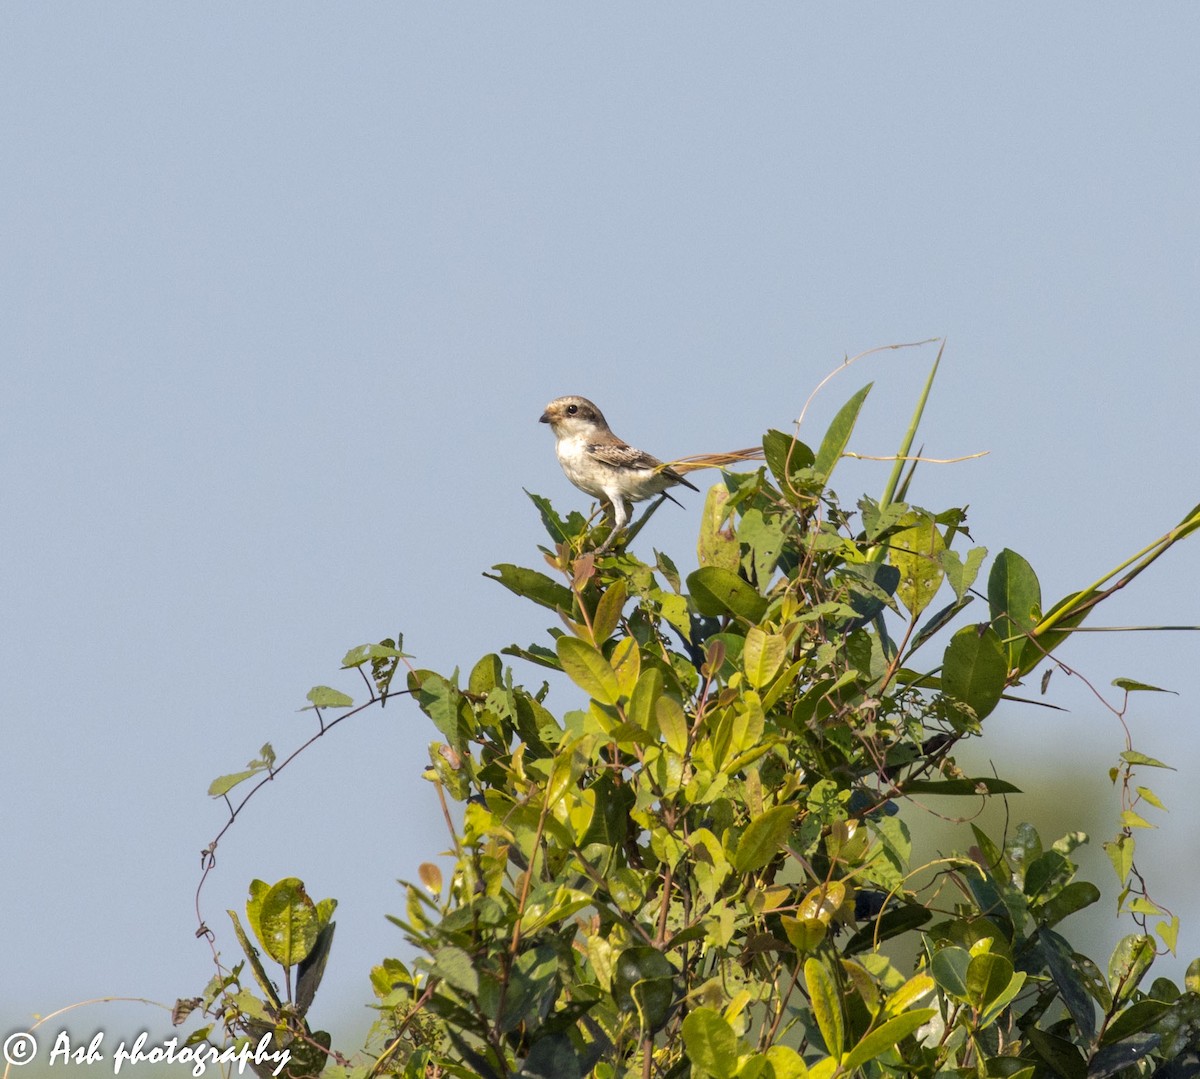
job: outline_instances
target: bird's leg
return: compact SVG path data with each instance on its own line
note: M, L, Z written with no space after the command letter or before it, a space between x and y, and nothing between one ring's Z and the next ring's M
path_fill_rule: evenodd
M616 535L616 526L617 512L615 503L606 498L602 498L600 502L605 522L610 526L609 534L600 547L596 548L593 554L603 553L613 541Z
M628 500L614 499L608 503L612 511L611 517L612 525L609 535L601 546L594 553L598 555L608 550L627 523L632 509L632 504Z

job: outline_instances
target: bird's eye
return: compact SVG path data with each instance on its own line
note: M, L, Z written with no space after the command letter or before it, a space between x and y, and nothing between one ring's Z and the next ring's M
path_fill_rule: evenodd
M578 406L575 404L569 404L566 408L567 414L572 415L576 414L578 411Z

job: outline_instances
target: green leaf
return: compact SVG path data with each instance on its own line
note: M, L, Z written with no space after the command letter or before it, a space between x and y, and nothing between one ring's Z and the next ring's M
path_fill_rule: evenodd
M656 718L656 706L663 693L663 674L657 667L646 667L641 673L631 695L626 712L627 720L642 729L656 735L659 730Z
M336 923L327 920L321 929L311 952L299 965L296 981L295 1004L299 1014L304 1015L309 1009L322 980L331 948ZM320 914L320 903L317 908Z
M587 524L586 520L580 512L572 510L565 520L555 511L549 499L532 493L526 490L527 495L537 508L547 532L551 539L556 545L564 542L568 543L584 534Z
M913 793L953 796L974 796L982 794L1004 794L1023 793L1020 789L1005 781L991 777L980 777L952 780L917 780L904 783L903 788L906 794Z
M1006 659L999 636L990 626L968 626L956 633L945 651L943 659L942 682L943 691L952 698L968 706L979 721L985 718L995 707L1004 691L1007 674Z
M872 562L864 564L848 564L841 568L840 575L849 590L848 602L860 622L864 623L873 618L887 607L901 579L900 571L893 565Z
M868 383L853 395L839 411L827 431L815 456L813 468L820 480L826 482L843 453L852 433L862 406L874 383Z
M864 1036L859 1042L841 1061L841 1068L848 1073L879 1056L916 1031L938 1012L934 1008L924 1008L907 1012L885 1022Z
M1001 954L985 952L972 957L966 971L965 985L967 1000L974 1009L981 1012L989 1008L991 1004L1007 990L1014 976L1014 970L1011 962ZM1019 981L1024 982L1024 974Z
M342 668L354 668L372 660L380 660L406 658L412 658L398 648L381 642L357 646L349 650L342 659Z
M1133 765L1140 765L1171 770L1177 770L1172 766L1134 750L1125 750L1120 755L1121 759L1127 763Z
M688 589L699 613L711 617L732 614L752 623L761 621L769 602L733 571L715 566L707 566L693 572L687 579Z
M1012 870L1002 849L995 844L978 826L972 824L971 828L981 852L986 860L986 866L993 876L1003 877L1012 876Z
M1114 998L1118 1001L1128 1001L1155 959L1156 946L1153 938L1144 934L1132 934L1122 939L1115 948L1109 963L1109 982L1114 991Z
M510 564L497 564L492 567L496 574L483 573L485 577L497 581L516 594L529 599L552 610L572 611L574 604L574 596L570 589L539 572Z
M929 910L917 903L897 905L889 906L880 916L865 923L847 942L843 950L844 955L849 956L874 949L877 943L905 934L932 920L932 914Z
M1048 925L1053 926L1071 914L1099 901L1101 894L1099 889L1092 882L1078 881L1068 884L1041 906L1041 919Z
M1095 1036L1095 1013L1092 997L1088 990L1090 978L1087 967L1081 963L1082 957L1077 957L1068 942L1054 931L1048 928L1041 928L1039 935L1038 949L1080 1034L1089 1041Z
M781 431L769 429L763 440L764 458L782 493L794 501L796 496L809 494L815 485L809 472L815 462L813 451L804 443Z
M941 989L956 999L964 1002L968 1001L967 975L972 957L966 949L952 945L940 949L934 955L930 965L930 972Z
M265 770L265 766L247 770L218 777L211 782L207 793L213 797L220 797L226 794L237 785Z
M612 993L617 1005L624 1011L634 1011L638 1014L642 1030L652 1032L662 1027L669 1015L677 972L662 952L649 946L633 946L623 950L617 958L614 967Z
M746 635L742 658L748 681L756 689L761 688L771 681L782 665L786 655L786 642L782 634L766 633L757 626L751 626Z
M554 993L557 969L557 958L551 946L543 945L523 952L518 956L511 970L508 986L498 1024L502 1031L510 1031L523 1023L528 1024L536 1020L541 1014L543 1005L548 1005L547 997Z
M211 797L221 797L227 794L233 787L263 771L269 771L277 759L271 743L265 743L262 747L258 757L247 763L247 770L219 777L210 784L208 792Z
M950 549L943 549L939 556L947 580L954 592L957 600L962 601L977 577L981 565L987 553L987 549L983 547L975 547L968 550L965 564L957 552Z
M408 686L413 693L418 705L452 746L462 746L470 731L463 715L461 691L453 683L432 671L418 670L409 673Z
M1131 872L1134 854L1135 842L1132 836L1120 836L1115 839L1104 843L1103 848L1108 856L1120 884L1124 885Z
M634 805L635 794L628 784L617 784L609 773L604 773L589 787L595 796L595 810L584 834L579 841L580 848L585 849L594 844L601 844L611 850L623 848L628 832L630 819L629 814Z
M1016 972L1005 987L990 1000L979 1016L979 1029L983 1029L996 1021L1017 996L1024 987L1027 977L1026 972Z
M311 689L306 696L311 708L319 708L326 707L337 708L352 707L353 699L344 693L330 687L322 685Z
M1035 643L1024 649L1020 666L1020 674L1027 674L1039 665L1043 659L1069 637L1072 630L1083 622L1093 608L1089 605L1079 608L1083 593L1071 593L1053 605L1034 629ZM1040 627L1054 618L1054 625L1045 629ZM1057 618L1059 611L1068 611L1061 618Z
M1115 1017L1105 1030L1100 1040L1101 1045L1111 1045L1149 1028L1171 1009L1170 1003L1152 999L1145 999L1133 1004Z
M794 805L778 805L767 810L747 826L732 854L731 861L736 871L744 874L763 868L775 857L790 834L791 826L797 812Z
M617 674L609 662L596 648L584 641L574 637L563 635L556 640L556 651L563 670L573 682L601 704L615 706L621 697Z
M559 1032L541 1032L533 1043L519 1073L520 1079L582 1079L583 1072L573 1043L566 1033Z
M469 996L476 996L479 991L479 974L469 954L462 949L454 946L444 946L433 952L433 971L449 985L459 991Z
M525 649L515 645L510 645L501 649L502 654L516 657L527 661L535 665L550 669L561 673L561 667L554 652L540 645L534 644Z
M682 1035L686 1052L689 1060L700 1075L721 1079L732 1079L738 1073L738 1038L732 1027L718 1011L707 1007L699 1007L690 1012L682 1024Z
M1037 623L1041 616L1041 595L1039 582L1030 564L1020 555L1006 548L995 559L988 579L988 599L993 625L1003 644L1009 669L1019 667L1022 653L1026 645L1026 635Z
M1147 692L1168 693L1175 694L1176 691L1168 690L1155 686L1149 684L1126 678L1118 678L1113 680L1112 685L1128 692Z
M812 1009L828 1053L835 1058L840 1058L844 1050L844 1019L839 995L832 977L818 958L810 957L805 961L804 972Z
M873 500L865 496L857 502L862 516L864 534L869 542L873 543L877 541L887 532L896 530L902 520L910 511L906 503L894 502L881 506Z
M1151 1073L1137 1071L1136 1065L1160 1047L1164 1038L1159 1032L1143 1032L1129 1036L1120 1043L1102 1047L1093 1055L1087 1069L1088 1079L1103 1079L1120 1074L1127 1075L1150 1074L1161 1076L1181 1074L1174 1067L1174 1062ZM1184 1067L1183 1075L1192 1072L1193 1065L1190 1060Z
M1026 1036L1038 1055L1049 1067L1049 1074L1059 1079L1087 1079L1089 1069L1078 1048L1071 1042L1032 1026L1026 1032Z
M469 692L478 696L485 696L495 689L503 686L503 669L499 656L491 653L482 657L472 669L468 678L468 688Z
M749 549L753 578L764 587L771 579L785 544L785 532L781 517L773 515L766 518L758 507L751 507L744 512L737 529L738 542Z
M236 936L241 946L256 980L266 997L277 1009L282 1007L282 1002L275 987L267 975L259 957L257 949L254 948L235 911L227 910L234 926ZM252 929L255 923L252 919ZM264 889L268 886L263 884Z
M265 894L255 894L247 905L248 915L266 953L283 967L296 966L309 955L323 926L316 907L298 878L290 877L281 880L267 890Z

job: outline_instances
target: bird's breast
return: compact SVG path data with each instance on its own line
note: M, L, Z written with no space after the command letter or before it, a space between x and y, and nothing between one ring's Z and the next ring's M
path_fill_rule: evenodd
M556 445L556 455L567 478L577 487L595 497L605 497L605 486L604 482L606 470L597 464L588 452L586 441L574 438L566 438L558 441Z

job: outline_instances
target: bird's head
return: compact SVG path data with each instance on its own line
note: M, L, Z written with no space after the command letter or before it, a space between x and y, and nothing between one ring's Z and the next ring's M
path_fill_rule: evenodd
M558 398L550 402L540 417L540 422L549 424L557 437L585 434L599 429L603 430L607 429L607 424L600 410L591 401L579 396L571 395Z

